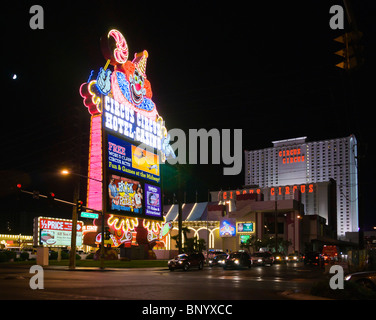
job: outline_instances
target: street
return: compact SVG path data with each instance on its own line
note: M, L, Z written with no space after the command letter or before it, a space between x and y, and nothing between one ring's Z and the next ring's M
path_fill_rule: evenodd
M323 270L317 268L305 266L301 263L290 263L280 265L251 267L251 269L231 270L224 270L219 267L210 268L206 267L202 270L193 269L186 272L179 270L171 272L167 268L133 269L106 269L102 271L95 269L79 269L72 271L68 271L67 267L44 267L44 289L31 289L29 285L30 280L35 274L29 272L29 266L0 266L0 299L5 300L120 300L269 300L278 300L291 299L286 293L308 293L313 283L324 277Z

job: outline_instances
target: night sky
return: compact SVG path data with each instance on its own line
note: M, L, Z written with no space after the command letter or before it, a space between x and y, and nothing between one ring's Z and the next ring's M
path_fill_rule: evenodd
M375 154L373 102L375 86L375 29L374 14L376 5L372 0L351 2L357 25L363 34L365 64L350 74L334 66L342 60L333 53L343 47L332 40L345 32L329 28L329 8L334 4L343 5L342 1L262 1L258 3L241 1L144 2L126 1L43 1L37 2L17 1L6 2L1 21L2 39L2 64L1 73L2 93L0 187L2 203L0 232L5 232L6 222L21 218L26 229L29 220L36 212L52 216L70 218L72 210L69 206L50 204L16 193L16 184L21 183L26 190L39 190L43 195L53 190L58 198L72 201L75 178L59 176L58 171L65 166L86 176L87 170L90 116L82 102L79 86L88 79L91 70L98 70L107 63L101 53L99 38L113 28L120 30L127 40L131 61L135 53L147 50L149 54L146 70L147 78L151 83L154 101L168 128L195 129L242 129L243 150L253 150L272 147L271 141L306 136L308 141L345 137L355 133L359 143L361 207L365 215L366 229L376 225L373 199L375 172L373 161ZM207 190L234 189L244 185L244 168L238 176L223 176L223 165L185 165L182 169L187 202L194 201L197 189L199 201L207 201ZM32 30L29 25L32 15L29 11L32 4L40 4L44 10L44 30ZM174 179L166 179L165 193L167 200L175 190ZM81 197L85 199L86 183L81 180ZM350 28L345 20L345 31Z

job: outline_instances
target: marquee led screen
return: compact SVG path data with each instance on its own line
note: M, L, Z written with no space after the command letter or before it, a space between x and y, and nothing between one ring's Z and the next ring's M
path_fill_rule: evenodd
M128 174L143 179L158 183L160 182L160 174L159 159L158 155L143 149L138 148L129 142L116 137L109 134L107 141L108 168L112 170L117 171L123 174Z
M109 175L108 194L108 212L121 213L128 213L132 216L137 216L142 217L144 209L143 206L143 188L140 181L135 180L127 178L123 176L113 175Z

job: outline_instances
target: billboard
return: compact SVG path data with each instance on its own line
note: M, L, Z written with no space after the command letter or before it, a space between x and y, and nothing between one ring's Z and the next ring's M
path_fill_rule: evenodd
M109 134L107 136L107 158L108 168L123 174L126 174L153 182L158 183L160 182L160 173L159 158L157 154L144 149L138 148L136 145Z
M243 233L253 233L254 231L254 223L252 222L240 222L242 223L237 223L237 231Z
M157 186L146 183L140 180L127 177L122 175L114 174L108 174L108 199L107 212L115 214L122 214L126 216L142 218L146 218L159 220L163 219L162 208L161 188Z
M131 179L121 175L110 174L108 177L109 181L108 186L108 202L107 211L113 213L122 213L133 216L137 216L141 217L143 214L143 188L140 181Z
M57 218L43 217L35 218L34 225L34 245L37 246L60 247L71 246L71 242L72 220L61 219ZM83 221L77 221L76 246L82 246L83 228Z
M157 186L155 186L145 183L145 212L146 216L157 218L161 218L162 216L162 206L161 189Z
M147 76L147 63L149 55L146 50L134 54L133 59L129 59L129 52L128 45L122 32L113 29L101 37L101 47L106 63L98 70L92 70L87 81L80 86L80 93L84 104L91 116L87 207L107 213L159 220L163 220L160 164L165 162L167 156L172 155L171 151L170 140L164 120L158 112L157 107L153 100L153 93L151 84Z
M236 234L236 219L234 218L222 218L220 222L219 233L220 237L234 237Z

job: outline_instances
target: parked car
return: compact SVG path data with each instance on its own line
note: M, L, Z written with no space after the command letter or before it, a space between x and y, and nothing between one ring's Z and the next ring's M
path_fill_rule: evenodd
M202 253L193 253L191 254L181 254L175 257L175 258L168 261L168 266L170 271L174 271L176 269L182 269L185 271L189 270L192 267L198 267L199 270L202 270L204 265L205 259Z
M231 268L239 268L246 267L250 268L252 264L251 257L248 253L239 251L238 252L234 252L230 254L227 258L223 267L224 270Z
M345 280L354 282L372 290L376 291L376 272L374 271L370 271L366 272L362 272L352 273L345 276Z
M252 254L251 258L254 265L261 265L263 266L269 264L267 265L271 265L274 263L274 259L273 255L269 252L258 252L253 254Z
M209 267L219 266L223 267L225 263L228 256L227 254L222 252L215 255L214 257L210 258L209 259L208 264L209 262Z
M37 250L33 248L29 248L24 250L26 251L24 252L28 252L29 256L28 260L35 259L37 258Z
M323 257L322 256L319 252L306 252L303 257L304 262L305 266L306 264L313 265L323 265L324 261Z

